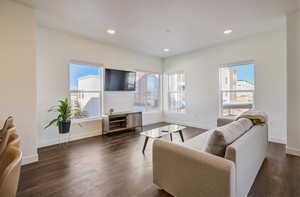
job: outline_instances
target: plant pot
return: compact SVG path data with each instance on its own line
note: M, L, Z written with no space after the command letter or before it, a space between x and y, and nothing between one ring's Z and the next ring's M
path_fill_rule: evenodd
M59 133L62 134L69 133L70 129L71 121L59 121L58 123Z

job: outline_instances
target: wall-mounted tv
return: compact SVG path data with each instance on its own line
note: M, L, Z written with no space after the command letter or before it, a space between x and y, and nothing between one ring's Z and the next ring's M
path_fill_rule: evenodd
M136 81L136 72L128 71L117 70L111 69L105 69L105 91L135 91Z

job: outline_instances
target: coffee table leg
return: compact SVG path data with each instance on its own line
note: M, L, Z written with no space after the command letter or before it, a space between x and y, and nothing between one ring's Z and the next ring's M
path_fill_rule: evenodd
M171 141L173 140L172 135L172 133L170 133L170 137Z
M144 143L143 150L142 149L143 155L145 150L145 149L147 145L147 143L149 139L150 138L146 136Z
M182 130L179 130L179 132L182 142L184 142L184 140Z

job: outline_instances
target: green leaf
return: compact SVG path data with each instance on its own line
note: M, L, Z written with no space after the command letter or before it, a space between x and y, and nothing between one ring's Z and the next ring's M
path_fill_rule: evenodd
M44 128L45 129L46 129L55 123L59 122L58 121L58 117L57 119L54 119L47 124Z

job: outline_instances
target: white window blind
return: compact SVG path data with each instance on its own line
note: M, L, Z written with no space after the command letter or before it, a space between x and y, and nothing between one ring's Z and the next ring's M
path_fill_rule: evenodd
M167 73L167 93L168 101L167 99L168 106L167 110L170 112L185 112L186 107L185 98L185 77L184 72L180 71L180 72Z

